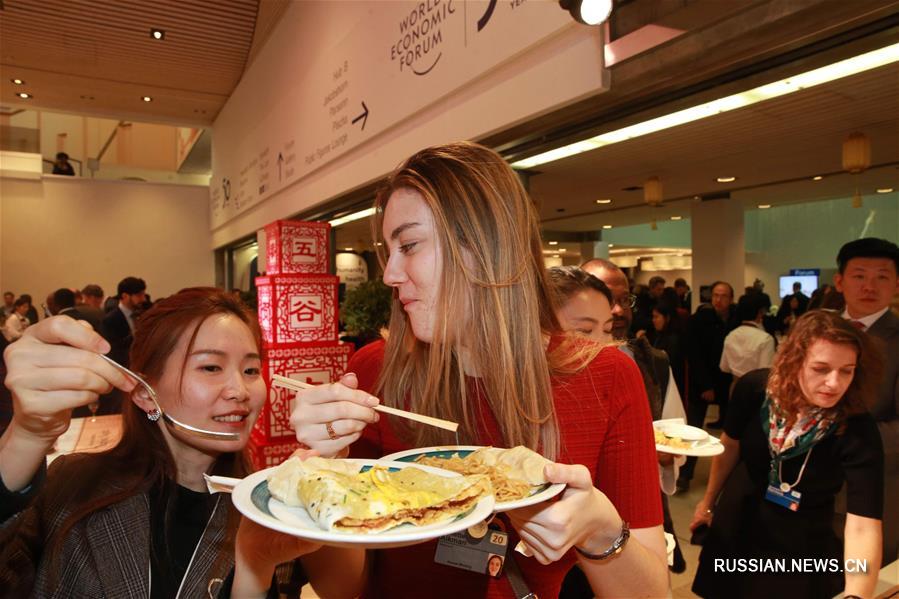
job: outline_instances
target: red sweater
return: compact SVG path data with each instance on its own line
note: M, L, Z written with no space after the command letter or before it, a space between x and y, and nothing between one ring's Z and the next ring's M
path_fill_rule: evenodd
M649 407L641 377L635 363L619 350L611 347L602 350L588 366L576 374L552 379L553 394L561 437L561 452L557 462L586 465L592 474L595 486L605 493L633 530L663 524L655 449ZM410 547L375 551L365 597L416 598L424 597L509 598L514 596L506 576L497 579L434 562L436 540ZM520 540L506 518L501 516L493 521L509 533L508 556L514 555L530 589L542 599L557 597L564 576L576 561L573 549L561 561L545 566L512 550ZM391 425L392 418L382 414L378 423L366 429L361 439L352 448L352 456L374 458L411 448L396 437ZM371 392L376 383L383 363L384 342L375 342L354 353L346 371L356 373L361 389ZM480 416L479 445L504 446L499 426L483 396L475 396Z

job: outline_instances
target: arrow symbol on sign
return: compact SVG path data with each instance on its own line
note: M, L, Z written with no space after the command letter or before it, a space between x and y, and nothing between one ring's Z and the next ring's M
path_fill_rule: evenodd
M364 112L352 120L352 124L354 124L362 118L362 125L361 129L364 130L368 115L369 115L369 111L364 101L361 102Z
M279 180L280 182L282 179L282 170L283 156L281 152L279 152L278 158Z

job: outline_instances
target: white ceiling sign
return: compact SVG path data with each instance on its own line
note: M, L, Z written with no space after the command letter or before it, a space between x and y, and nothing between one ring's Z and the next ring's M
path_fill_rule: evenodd
M569 102L605 90L600 29L577 25L555 2L430 0L422 2L293 3L264 50L216 121L214 130L213 171L210 193L212 226L213 230L294 183L303 180L356 147L388 131L406 130L424 111L482 84L485 78L496 77L495 87L500 90L514 78L501 67L526 56L560 54L559 40L573 33L595 42L596 57L569 65L579 79L573 88L559 90L553 81L531 81L515 95L516 106L482 105L478 108L490 115L491 128L506 126L523 115L537 115L559 104L562 91ZM346 34L338 43L309 52L310 38L330 42L319 29L334 28L336 18ZM458 123L460 138L473 136L464 127L477 119ZM458 105L446 105L445 113L460 109ZM403 157L391 157L391 167ZM344 191L354 183L345 179Z

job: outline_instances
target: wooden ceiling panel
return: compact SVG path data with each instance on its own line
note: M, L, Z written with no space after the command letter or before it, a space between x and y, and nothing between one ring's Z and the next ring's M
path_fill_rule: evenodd
M251 49L260 47L288 6L282 0L273 0L260 7L260 0L232 0L213 2L202 0L6 0L0 15L0 65L5 79L0 84L2 102L22 105L13 94L22 90L8 84L10 76L25 79L34 98L29 104L40 108L186 124L211 124L240 79L248 63ZM154 40L149 33L153 27L165 30L165 40ZM154 98L152 106L139 100L144 94ZM257 30L257 16L262 15L264 28ZM95 98L87 106L82 95Z

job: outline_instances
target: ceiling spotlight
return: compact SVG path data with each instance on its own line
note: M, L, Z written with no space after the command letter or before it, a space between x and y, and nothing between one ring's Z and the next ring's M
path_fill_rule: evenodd
M823 179L823 176L817 175L819 176L815 176L811 179L814 181L819 181Z
M758 205L759 210L760 209L767 209L771 207L771 205L769 204L762 204Z
M165 37L165 31L161 29L155 28L150 28L150 35L152 39L159 40L163 40Z
M20 92L16 94L19 98L26 99L30 99L34 97L30 94L25 92Z
M152 97L148 96L143 96L142 99L145 102L150 102L154 99Z
M383 245L382 242L375 242L375 246L379 247Z
M673 221L678 221L682 220L682 217L680 216L672 216L671 219Z
M596 202L598 204L610 204L612 201L612 199L606 198L604 199L597 199Z
M582 24L589 25L598 25L606 21L609 17L613 7L613 0L560 0L559 4L562 9L567 10L576 21Z
M610 248L614 247L614 244L613 243L609 243L608 246L608 248Z
M737 176L721 176L723 177L718 177L717 176L716 181L720 183L726 183L733 182L737 180Z
M548 245L555 246L553 245L558 245L558 241L550 241L549 240Z
M353 250L353 248L351 247L347 247L343 249L345 250L343 251L352 252Z
M557 259L561 257L557 254L553 254L555 255L552 255L552 257Z
M25 83L25 81L21 79L18 78L14 78L10 80L13 84L18 85L24 85Z
M895 190L892 188L879 188L875 191L880 194L884 194L893 192Z
M611 229L612 227L612 225L608 224L604 225L602 225L602 228L605 229Z

